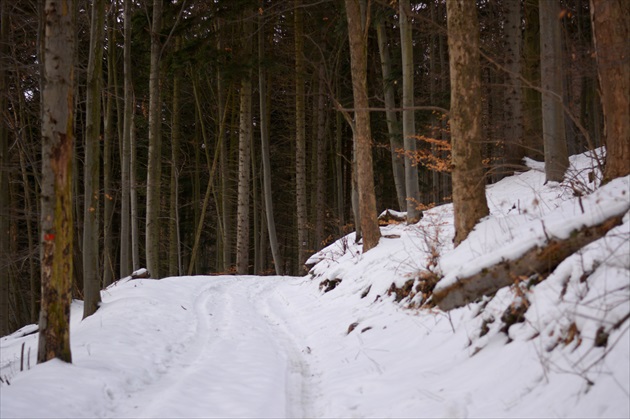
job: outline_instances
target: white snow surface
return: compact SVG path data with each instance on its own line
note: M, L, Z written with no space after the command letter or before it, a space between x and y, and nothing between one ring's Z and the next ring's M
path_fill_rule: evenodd
M351 233L311 257L312 271L305 277L212 276L175 277L161 280L124 278L102 292L103 303L95 314L81 321L82 301L74 301L71 316L72 365L56 360L36 366L37 336L33 324L0 339L0 418L77 417L425 417L430 418L459 417L630 417L630 274L630 176L599 187L588 179L588 172L599 173L588 155L572 157L566 182L546 185L538 164L529 161L532 170L505 179L486 188L491 215L485 218L466 241L453 250L452 205L445 205L426 211L419 224L382 226L383 237L377 247L364 254ZM397 302L389 286L400 286L431 268L447 284L459 276L473 273L498 260L516 258L529 246L543 243L545 235L564 237L576 228L598 222L625 210L624 223L564 261L551 275L535 286L515 285L448 313L432 308L416 308L424 302L420 293ZM503 312L525 301L529 305L523 321L504 328ZM335 288L325 294L318 285L325 280L341 279ZM607 336L607 344L596 346L596 337Z

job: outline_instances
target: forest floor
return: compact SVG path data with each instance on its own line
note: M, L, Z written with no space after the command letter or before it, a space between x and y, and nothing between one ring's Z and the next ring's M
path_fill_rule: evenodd
M462 245L452 248L452 205L444 205L428 211L417 225L394 224L382 227L384 237L376 248L362 255L351 233L311 257L312 271L303 277L209 276L176 277L159 280L124 278L102 292L103 304L93 316L81 321L82 301L73 302L71 321L72 365L55 360L36 366L37 330L33 324L0 339L0 417L434 417L630 417L630 244L630 176L600 188L585 181L594 164L586 155L572 158L572 176L563 184L544 184L544 176L533 161L533 169L487 187L491 213ZM546 236L566 236L577 226L596 222L625 207L624 223L570 257L540 283L521 282L449 312L423 306L427 296L414 291L428 268L446 283L502 259L513 259ZM410 280L414 287L404 291Z

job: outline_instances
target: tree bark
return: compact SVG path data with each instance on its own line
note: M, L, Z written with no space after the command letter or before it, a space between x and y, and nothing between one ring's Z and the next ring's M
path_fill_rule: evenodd
M540 86L540 22L539 15L538 0L524 0L523 4L524 10L524 19L525 23L524 27L523 58L523 77L535 86ZM541 95L539 91L531 88L525 87L523 91L523 143L526 156L539 161L544 160L544 151L542 129L542 114Z
M567 239L561 239L552 237L542 247L535 246L527 251L516 260L503 261L495 265L484 268L479 273L463 278L459 278L452 285L434 290L432 301L438 305L442 310L450 310L454 308L461 307L485 295L490 295L503 287L508 286L520 280L526 280L535 275L544 276L552 272L565 259L588 244L602 237L613 228L621 224L628 207L619 215L615 215L601 223L593 226L586 226L573 232Z
M418 179L418 169L413 162L413 157L417 149L415 135L414 96L414 73L412 32L410 3L409 0L399 0L399 7L400 25L403 83L402 114L403 137L405 153L405 177L407 222L410 224L416 223L422 215L417 208L420 202Z
M179 71L175 71L173 77L172 104L171 145L170 180L169 232L169 276L176 276L182 274L180 248L179 219L179 163L180 141L180 91L181 77ZM181 38L177 38L176 43L176 49L179 49L181 44Z
M12 332L9 320L9 295L10 273L9 267L10 247L10 236L9 231L11 224L10 214L9 175L9 135L8 128L3 116L0 125L0 336L4 336ZM8 2L4 1L0 4L0 57L8 56L9 36ZM0 64L0 97L0 110L7 110L7 75L8 71L5 59L1 59Z
M505 31L506 63L508 82L507 89L505 93L505 110L506 124L505 128L506 156L505 160L509 167L521 164L521 160L525 155L523 147L523 124L521 75L522 71L521 58L522 31L521 24L522 20L521 7L521 1L512 0L505 3L506 11Z
M325 65L322 61L318 67L318 77L317 114L316 150L315 153L316 158L315 173L315 207L316 211L315 224L315 250L318 251L323 247L325 236L326 206L326 170L328 157L326 153L327 140L326 133L328 122L328 113L326 112L325 79Z
M453 200L455 233L454 242L456 246L466 238L480 219L489 213L485 192L485 185L481 154L481 86L479 48L479 28L475 3L467 0L447 0L448 43L450 56L451 106L450 114L452 151Z
M161 278L160 265L160 224L159 220L160 208L161 150L160 127L161 123L160 60L161 49L160 34L162 23L162 0L154 0L151 33L151 53L149 89L149 146L147 176L146 217L146 236L145 240L146 258L146 264L152 278Z
M240 98L239 145L238 193L237 204L237 240L236 269L238 274L247 274L249 269L249 208L251 157L252 127L252 89L251 70L247 69L241 81ZM243 14L243 40L242 51L244 60L248 64L251 57L251 40L253 33L252 12L248 8Z
M263 173L263 192L265 204L265 211L270 245L274 262L275 271L277 275L283 275L283 264L278 244L273 207L271 170L269 146L269 115L267 107L267 101L268 97L267 93L266 72L264 66L259 63L259 93L261 146ZM264 23L264 18L261 14L259 17L258 52L258 58L261 63L264 57L264 42L265 38Z
M114 127L114 112L116 84L114 75L117 64L115 48L108 48L107 53L108 74L105 101L104 133L103 156L103 253L103 289L108 286L114 281L114 268L113 245L112 226L114 211L114 192L112 186L112 152L115 128ZM116 32L114 29L114 16L112 13L108 23L108 46L112 46L116 45Z
M367 14L362 24L362 15L358 0L345 0L351 58L351 66L354 106L355 110L354 139L356 155L357 175L357 182L359 209L363 239L363 251L366 252L378 245L381 236L377 218L375 197L372 159L369 105L367 91Z
M132 263L131 211L131 173L132 167L131 162L132 148L131 144L132 140L133 112L133 97L131 51L132 34L131 21L131 10L132 0L124 0L124 12L123 16L124 34L123 60L124 76L124 97L122 149L121 169L121 210L120 233L120 267L119 274L121 278L129 276L135 267Z
M46 21L43 58L44 68L44 85L42 105L42 167L41 190L41 272L42 294L39 328L38 364L56 357L66 362L72 362L70 343L70 319L71 289L73 274L72 164L73 142L73 86L74 32L72 17L74 0L46 0L44 12Z
M604 117L604 135L606 146L606 160L604 174L604 182L630 174L630 48L628 43L630 38L630 3L626 0L591 0L591 14L600 88L600 95Z
M542 114L544 151L546 181L561 182L569 165L565 128L563 104L563 77L562 50L560 20L559 0L539 0L541 60Z
M296 99L295 103L296 123L296 153L295 162L296 184L296 206L298 243L298 273L301 273L303 265L307 257L308 240L307 219L306 165L306 129L304 71L305 73L304 56L303 21L303 11L301 7L302 0L295 0L294 18L295 32L295 79Z
M402 148L400 128L395 111L396 105L393 83L391 79L392 75L392 68L389 48L387 34L383 21L380 19L376 26L383 83L383 89L386 112L386 117L391 153L392 169L398 202L400 211L406 211L407 205L405 183L405 163L404 158L399 152Z
M90 44L87 75L86 120L85 160L84 169L84 191L83 248L83 275L84 307L83 318L88 317L96 311L101 300L100 293L99 243L100 217L100 163L101 117L102 67L103 56L104 0L95 0L92 4L90 32Z

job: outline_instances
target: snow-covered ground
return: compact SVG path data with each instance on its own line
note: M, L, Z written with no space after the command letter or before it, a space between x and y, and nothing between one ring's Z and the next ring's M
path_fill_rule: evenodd
M0 340L0 417L532 417L630 417L630 214L630 176L599 188L587 179L594 163L585 156L575 156L566 183L544 185L544 175L532 161L533 170L507 178L487 188L491 213L460 247L452 249L452 205L444 205L428 211L416 226L394 225L384 226L380 245L363 255L350 234L312 257L313 269L306 277L207 276L122 280L103 292L103 304L96 314L81 322L81 301L73 304L71 333L73 365L55 361L35 366L37 338L32 325ZM551 275L536 285L523 282L450 312L420 306L427 300L421 292L398 296L393 291L426 276L426 267L445 284L497 260L519 257L525 244L541 243L545 235L563 236L583 224L593 223L619 211L626 213L623 224L563 262ZM513 325L509 314L522 315Z

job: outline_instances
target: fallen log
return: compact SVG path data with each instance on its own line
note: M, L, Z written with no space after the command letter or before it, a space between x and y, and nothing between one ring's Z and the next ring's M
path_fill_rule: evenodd
M611 217L596 225L583 227L574 231L565 239L550 237L543 246L536 246L527 251L518 259L510 260L505 260L486 268L475 274L467 277L459 278L453 283L442 288L435 289L432 296L432 301L440 308L445 311L460 307L478 299L483 296L493 294L501 288L510 285L523 278L529 278L535 275L544 276L550 273L565 259L586 245L602 237L613 228L621 224L626 210L622 214Z

